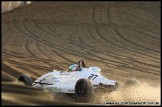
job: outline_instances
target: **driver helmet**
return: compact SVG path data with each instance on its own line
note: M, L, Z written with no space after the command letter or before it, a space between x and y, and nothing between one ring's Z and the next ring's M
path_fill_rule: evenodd
M77 64L72 64L71 66L70 64L69 71L71 72L76 71L78 66Z

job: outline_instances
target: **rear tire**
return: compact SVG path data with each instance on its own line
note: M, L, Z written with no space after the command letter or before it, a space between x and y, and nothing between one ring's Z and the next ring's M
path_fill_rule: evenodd
M31 79L30 75L26 74L21 74L18 79L18 80L22 82L26 85L30 85L31 87L32 83L32 77Z
M91 99L91 97L93 93L93 86L90 80L88 79L81 79L77 81L75 88L75 95L74 93L75 97L75 100L81 102L89 102Z

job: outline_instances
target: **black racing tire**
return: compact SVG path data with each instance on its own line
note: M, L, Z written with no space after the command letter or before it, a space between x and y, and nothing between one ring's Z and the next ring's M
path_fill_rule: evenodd
M30 75L26 74L21 74L18 79L18 80L22 82L26 85L27 85L31 86L32 84L32 77L31 79Z
M90 101L94 91L93 88L93 86L90 80L88 79L79 79L76 84L75 87L75 100L81 102L89 102Z

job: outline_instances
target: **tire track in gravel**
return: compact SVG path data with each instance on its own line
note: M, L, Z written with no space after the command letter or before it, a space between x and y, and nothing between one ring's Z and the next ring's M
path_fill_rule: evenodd
M10 64L14 65L18 66L17 65L21 67L22 65L22 67L31 68L35 68L41 70L49 70L51 68L47 67L43 66L43 67L40 65L35 64L35 65L30 64L26 63L19 62L14 60L6 59L4 60L10 62ZM27 71L30 72L32 73L32 71Z
M103 42L101 43L105 44L106 47L108 45L104 43L108 43L111 44L111 45L116 47L116 49L120 49L122 52L122 49L126 49L130 51L131 52L139 53L140 54L144 54L142 51L133 50L132 48L126 48L125 46L129 47L127 45L123 46L116 44L114 44L120 41L115 42L115 43L107 40L107 39L102 36L97 28L95 28L95 30L96 34L100 37ZM157 57L153 56L152 56L145 54L146 57L147 56L152 57L154 59ZM115 38L114 40L116 40ZM122 42L122 44L123 44L123 43Z
M127 14L133 17L134 18L138 19L136 20L144 21L148 23L152 23L150 24L156 26L158 25L153 23L154 22L149 21L146 19L141 18L140 16L134 15L134 14L129 12L123 8L121 10L125 12Z
M109 18L110 16L110 12L108 12L109 14ZM116 28L115 27L115 29L116 29ZM140 46L139 45L139 47L140 47ZM149 48L149 50L150 50L150 49Z
M137 30L139 29L134 29L135 31L140 33L146 36L147 37L149 37L156 40L158 43L160 40L160 39L151 35L147 34L144 32Z
M147 67L144 69L149 69ZM159 66L156 66L157 67L159 68ZM150 65L152 66L151 63ZM153 71L154 71L154 70L153 69ZM155 66L154 66L154 67L155 67Z
M23 32L23 33L26 37L31 37L31 36L27 36L26 32L24 32L21 29L18 28L18 26L16 26L21 33ZM41 62L44 62L44 59L43 60L41 60ZM30 50L27 51L32 52ZM32 54L32 57L33 57L33 54ZM36 56L34 55L34 57ZM40 61L40 60L39 60ZM47 61L46 62L47 62ZM49 61L48 61L49 62ZM47 70L47 69L46 70ZM48 69L49 70L49 69Z
M19 53L15 53L15 52L6 52L4 51L3 53L5 53L5 55L3 55L8 57L8 60L12 60L17 62L17 60L20 60L20 61L18 61L20 63L24 60L24 62L25 62L24 65L26 63L26 64L29 64L32 65L31 61L44 62L45 63L45 62L49 62L49 60L42 59L40 58L38 59L38 58L35 58L35 57L33 58L32 56L23 56L20 54ZM15 59L12 59L12 57L11 56L14 56L15 58L17 58L16 60ZM3 58L4 59L7 60L7 58ZM36 63L35 65L37 65ZM11 57L11 59L10 58ZM21 60L22 60L22 61Z
M113 52L112 50L111 52L113 55L118 56L119 59L125 58L127 58L127 55L124 56L119 54L118 52L118 54ZM97 36L92 36L91 32L89 30L89 33L91 37L92 38L96 40L97 41L93 43L98 43L102 44L102 42L98 41L98 39L93 38ZM140 55L135 55L129 52L130 53L126 53L130 55L137 56L137 58L147 59L146 58L147 57L138 56ZM160 63L155 61L154 60L148 59L146 60L149 60L153 62ZM103 50L105 51L110 53L110 51ZM104 47L105 45L105 49L107 47L108 48L105 44ZM113 43L115 43L119 42L117 41L115 42ZM123 57L119 58L119 56L121 56ZM100 52L102 52L101 50ZM103 47L103 46L102 45L102 47ZM111 51L111 48L110 49ZM105 55L106 55L106 54L105 53Z
M30 55L36 58L39 58L34 54L35 52L30 50L32 48L28 47L30 46L32 42L28 39L29 40L26 40L25 44L25 48ZM34 53L33 53L33 52L34 52Z
M43 43L48 43L46 41L43 40L44 42ZM47 46L52 46L53 48L54 46L51 45L47 45ZM39 40L40 41L39 39L37 39L37 37L36 37L36 40ZM27 27L25 27L27 31ZM72 60L71 62L73 62ZM31 35L31 32L30 32ZM33 36L32 37L33 38ZM56 48L56 47L55 47ZM59 48L60 48L60 47ZM70 60L69 60L70 61Z
M35 38L36 42L37 40L42 41L40 40L44 41L41 43L47 43L47 41L40 39L36 39L39 38L35 35L32 36L35 36L36 40ZM24 27L26 30L27 31L28 31L28 33L32 34L32 32L30 32L30 30L28 30L28 26L27 28L25 24ZM59 56L57 57L63 58L65 57L60 57L60 55L56 54L57 55ZM50 46L52 45L48 45L46 46ZM52 47L54 47L53 45ZM66 58L65 60L67 60ZM42 33L43 33L43 32L42 31ZM49 44L50 44L50 43L49 42ZM52 58L52 60L53 60L53 59ZM69 60L68 59L68 61L69 61Z
M82 42L82 44L83 44L83 43Z
M60 58L63 58L65 61L72 62L74 63L75 62L65 57L63 55L57 53L56 51L52 50L56 55L59 56ZM57 36L60 36L54 32L51 33L54 34L57 37ZM50 34L46 32L44 32L45 34L47 34L48 37ZM41 29L37 27L37 29L41 31ZM57 38L59 40L59 38ZM43 33L43 32L42 33Z
M146 66L147 67L150 67L148 66L159 68L159 66L155 66L151 64L144 63L137 60L138 61L134 60L135 63L135 61ZM118 57L118 60L120 60L122 59ZM113 61L109 59L112 63ZM120 63L122 64L121 61ZM109 56L108 54L107 56ZM114 57L113 55L112 57ZM144 68L146 69L148 68ZM150 70L152 70L151 68ZM117 56L117 55L116 54L116 56Z
M155 55L153 54L158 53L161 51L153 50L151 49L138 44L131 41L124 37L123 38L123 34L122 36L121 33L116 29L113 30L120 36L118 37L120 37L126 41L132 44L133 44L133 46L141 47L137 49L139 49L142 48L148 50L152 52L154 52L156 52L152 54Z
M109 11L109 13L110 13L110 12ZM110 19L110 18L109 17L109 19ZM110 22L110 21L109 20L109 22Z
M138 6L135 8L139 10L137 11L141 11L140 10L149 14L151 14L156 17L159 17L160 15L160 14L149 11L148 8L145 8ZM137 8L137 7L138 7L139 8Z

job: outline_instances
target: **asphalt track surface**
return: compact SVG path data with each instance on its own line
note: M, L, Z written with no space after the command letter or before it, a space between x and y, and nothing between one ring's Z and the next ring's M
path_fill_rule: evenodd
M70 64L75 63L79 60L83 60L87 66L97 66L102 69L101 73L107 78L123 82L130 78L134 78L138 80L145 81L152 85L156 85L160 84L160 57L161 53L160 49L161 45L160 36L160 2L109 2L105 1L99 2L80 2L76 1L70 2L35 2L29 5L24 6L2 14L2 51L1 49L2 57L1 81L13 81L22 73L30 74L33 79L34 79L54 69L67 71Z

